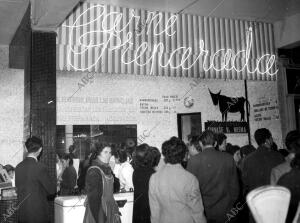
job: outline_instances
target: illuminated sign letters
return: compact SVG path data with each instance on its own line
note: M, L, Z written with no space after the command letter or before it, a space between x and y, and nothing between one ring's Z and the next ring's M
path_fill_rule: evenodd
M71 26L65 26L70 28L69 36L70 40L70 45L68 51L68 62L73 69L80 71L85 71L95 66L104 55L105 50L116 51L122 49L121 62L127 66L133 63L138 66L150 66L150 74L153 74L154 66L156 62L161 68L169 67L172 69L178 69L187 70L193 67L196 63L200 63L203 71L208 71L213 70L218 72L223 71L233 71L240 72L245 71L250 74L254 73L263 74L274 75L278 72L277 68L275 72L271 71L275 64L276 60L275 55L267 54L262 55L257 59L255 64L251 70L250 61L250 56L253 40L252 27L250 27L246 34L246 44L245 48L236 52L232 49L219 49L215 52L211 52L205 48L205 43L201 38L199 41L199 54L193 59L191 65L186 62L192 58L192 47L186 47L180 46L174 50L168 55L168 59L165 61L162 54L165 52L165 43L159 42L151 47L148 42L142 42L136 49L133 57L129 58L127 55L128 51L132 49L133 44L133 35L142 35L142 31L147 35L151 35L155 36L166 35L166 38L173 38L176 33L175 29L178 16L174 15L170 16L164 24L162 13L149 12L144 23L141 22L141 17L134 14L134 10L130 10L130 14L128 22L121 12L111 12L107 13L104 5L93 5L80 14ZM79 55L84 54L89 50L97 46L100 50L98 57L88 66L80 67L71 62L72 55ZM88 31L82 34L76 41L76 45L82 45L82 51L76 49L71 43L74 29L84 27L89 25L93 25L97 22L101 21L100 26L95 30ZM79 21L87 12L96 8L101 10L95 19L91 20L86 23L80 24ZM84 43L83 39L90 35L91 37L96 33L103 35L102 42L95 44L91 41L87 44ZM135 20L140 32L128 31L130 26ZM239 67L236 60L242 58L242 63ZM221 63L216 63L216 58L221 58ZM147 58L142 63L140 58ZM175 58L179 55L179 61ZM163 27L163 29L158 29L158 27Z

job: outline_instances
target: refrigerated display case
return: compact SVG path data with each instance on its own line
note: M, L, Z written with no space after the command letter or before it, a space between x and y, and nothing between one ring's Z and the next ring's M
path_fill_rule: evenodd
M55 205L55 223L82 223L84 218L85 208L84 203L87 195L82 195L80 196L61 196L56 198L54 203ZM114 197L117 203L118 203L119 209L122 215L121 218L122 223L132 223L133 203L133 192L128 192L126 193L120 193L114 194Z

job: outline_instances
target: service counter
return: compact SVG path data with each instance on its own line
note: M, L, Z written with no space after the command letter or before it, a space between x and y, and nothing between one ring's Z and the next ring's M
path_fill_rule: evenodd
M56 198L54 203L55 207L55 223L82 223L84 218L85 208L84 203L86 199L86 195L82 195L78 196L60 196ZM128 192L126 193L120 193L114 194L114 197L117 203L118 203L119 209L122 215L121 218L122 223L132 223L133 203L133 192Z

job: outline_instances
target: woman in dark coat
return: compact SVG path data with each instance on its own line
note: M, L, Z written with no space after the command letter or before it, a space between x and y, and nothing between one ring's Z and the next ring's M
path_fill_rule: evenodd
M92 155L90 159L90 166L87 172L85 185L87 194L86 209L83 223L120 223L120 213L118 207L115 200L114 201L113 193L114 177L113 179L112 171L109 165L109 161L111 157L111 148L109 145L96 143L95 146L95 150Z
M153 168L155 164L159 164L155 160L154 149L146 144L142 144L137 147L134 153L133 158L133 162L135 166L135 169L133 173L134 196L133 213L133 223L151 223L150 218L150 210L148 194L149 182L151 175L155 172Z
M76 185L77 175L76 171L73 165L73 159L69 156L71 155L66 154L63 158L64 165L66 166L63 172L62 177L62 181L60 185L61 186L60 195L65 196L69 196L74 194L74 189Z

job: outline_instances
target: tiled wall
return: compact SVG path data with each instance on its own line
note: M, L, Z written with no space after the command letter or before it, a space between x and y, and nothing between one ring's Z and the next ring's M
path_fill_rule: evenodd
M25 114L30 116L26 116L28 122L24 126L24 134L27 135L29 134L37 136L41 138L43 142L43 154L40 161L45 164L48 168L50 175L53 179L56 179L56 162L55 147L56 125L56 105L55 101L56 95L56 75L55 58L56 54L55 43L56 36L54 32L50 33L33 31L31 36L30 49L25 57L27 58L25 71L26 83L29 79L30 87L30 94L25 93L26 109ZM51 208L51 222L54 222L54 209L53 202L50 202Z

